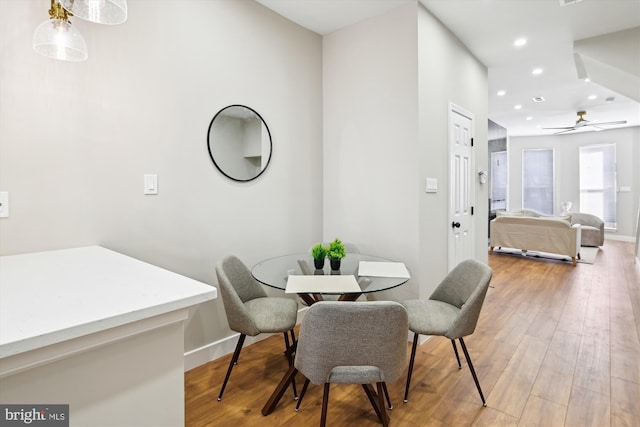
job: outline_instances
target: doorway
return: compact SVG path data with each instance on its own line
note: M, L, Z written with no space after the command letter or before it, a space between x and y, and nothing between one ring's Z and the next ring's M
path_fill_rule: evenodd
M490 155L490 161L491 165L490 170L490 195L491 199L490 210L494 211L498 209L507 209L507 179L508 175L507 166L507 151L491 152Z

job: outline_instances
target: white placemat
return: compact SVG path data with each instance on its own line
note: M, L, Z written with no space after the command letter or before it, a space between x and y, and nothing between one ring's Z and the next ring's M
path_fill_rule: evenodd
M398 262L383 262L361 261L360 260L358 272L359 276L383 277L387 277L410 278L410 275L404 263Z
M361 290L354 276L350 275L290 275L288 278L285 293L341 293L360 292Z

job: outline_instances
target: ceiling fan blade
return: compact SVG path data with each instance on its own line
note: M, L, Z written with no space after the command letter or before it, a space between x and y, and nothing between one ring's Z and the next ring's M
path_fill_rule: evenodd
M574 130L575 128L575 126L572 126L568 127L554 127L542 128L540 129L551 130Z
M571 132L576 130L576 128L567 128L566 130L562 130L558 132L555 132L554 135L562 134L564 133Z
M561 130L553 134L559 134L576 130L580 128L587 127L592 127L597 128L603 125L616 125L625 124L628 122L625 120L620 121L604 122L600 123L596 122L592 123L585 120L585 121L581 122L577 125L569 127L554 127L540 128L546 130ZM598 129L602 131L602 128Z
M621 120L623 121L602 122L589 123L588 126L592 126L611 125L626 124L627 122L626 120Z

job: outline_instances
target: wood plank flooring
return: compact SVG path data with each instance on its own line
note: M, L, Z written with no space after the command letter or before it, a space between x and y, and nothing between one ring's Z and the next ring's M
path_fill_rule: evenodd
M488 256L494 275L475 334L465 338L488 404L483 407L466 363L459 371L449 340L436 336L418 347L408 404L402 401L405 377L388 387L395 408L390 412L391 425L400 426L640 426L640 267L634 263L633 243L606 240L593 265L580 263L574 268L570 262L497 254ZM217 397L231 354L185 373L185 420L188 427L213 426L296 426L319 425L323 387L310 385L299 412L293 411L296 404L289 389L271 416L262 416L261 409L287 368L282 335L274 335L243 350L220 403ZM361 386L331 385L327 424L331 426L381 426ZM298 375L298 383L301 388L303 377Z

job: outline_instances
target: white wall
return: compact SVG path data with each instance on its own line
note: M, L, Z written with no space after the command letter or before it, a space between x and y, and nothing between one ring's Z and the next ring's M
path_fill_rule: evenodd
M248 265L277 254L304 251L322 236L322 92L322 46L320 36L293 24L252 1L225 0L131 1L128 22L117 26L104 26L71 18L88 43L89 59L82 63L67 63L38 56L31 48L34 29L48 17L49 1L0 1L0 191L10 192L10 218L0 219L0 255L98 244L214 285L214 264L229 252L240 256ZM222 107L238 103L253 107L266 121L273 136L273 156L269 168L258 180L242 184L231 181L218 172L208 157L206 136L210 120ZM221 299L200 306L187 324L185 350L191 350L230 336ZM143 196L143 174L159 174L159 195Z
M475 168L474 172L475 198L474 244L475 258L487 263L488 185L479 185L475 171L488 169L488 71L449 30L424 8L420 6L418 15L420 68L419 76L420 128L420 183L419 187L421 220L420 235L420 254L421 276L425 278L421 286L421 297L429 297L436 284L448 273L448 237L450 232L449 201L448 197L449 181L449 148L448 144L449 124L449 104L454 104L473 114L474 118L473 127ZM425 177L438 178L438 193L424 193L424 181Z
M452 101L475 115L476 169L487 169L487 71L451 33L417 2L402 6L387 13L325 36L323 44L324 114L324 238L330 239L336 236L357 244L368 253L396 258L407 263L412 272L412 279L408 284L374 297L398 300L420 296L427 297L447 273L448 213L448 107ZM476 185L476 258L486 261L487 209L488 188ZM439 192L431 195L424 192L424 177L439 178Z
M572 211L579 212L579 148L583 146L610 143L616 143L617 171L617 186L622 187L631 187L631 192L617 192L617 231L613 232L606 231L607 237L627 239L635 238L635 231L640 190L638 184L640 169L640 126L630 128L614 129L597 132L584 132L572 134L546 136L510 137L508 144L509 172L509 195L508 204L510 209L522 208L522 150L534 148L554 148L554 173L555 177L554 212L561 212L560 202L572 201Z
M338 237L345 241L357 244L362 252L404 261L415 273L417 268L419 206L417 196L419 161L417 157L417 45L416 4L409 4L382 15L325 36L323 43L324 125L324 239L328 240ZM396 289L400 295L407 292L408 285ZM380 294L375 297L386 298L390 296Z

